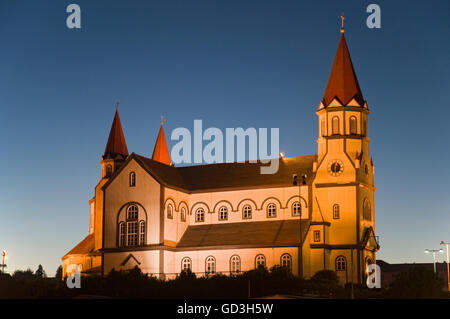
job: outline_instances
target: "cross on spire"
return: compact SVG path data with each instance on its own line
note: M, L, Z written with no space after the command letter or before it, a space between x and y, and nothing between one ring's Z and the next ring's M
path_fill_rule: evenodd
M342 13L340 17L341 19L341 27L340 32L343 33L344 33L344 22L345 16L344 18L344 13Z

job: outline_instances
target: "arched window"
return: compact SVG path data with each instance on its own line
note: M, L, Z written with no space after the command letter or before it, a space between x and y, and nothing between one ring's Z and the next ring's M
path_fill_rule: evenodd
M183 222L187 221L186 220L186 211L185 207L182 207L181 209L180 216L180 220Z
M173 208L171 204L170 203L167 207L167 218L169 219L173 219Z
M190 258L188 257L186 257L182 259L181 264L181 270L183 271L192 270L192 262Z
M216 269L216 262L214 257L212 256L210 256L206 258L205 267L205 272L206 274L215 273Z
M139 212L137 205L130 205L126 211L125 221L120 221L118 224L118 236L119 234L118 243L119 247L131 246L144 245L146 244L146 221L142 220L138 222Z
M230 258L230 270L232 274L236 274L240 272L241 270L241 264L240 257L236 255L235 255Z
M287 268L290 272L292 269L292 260L291 256L287 253L286 253L282 255L280 261L281 266Z
M340 208L338 204L334 204L333 207L333 219L340 219Z
M272 203L267 206L267 217L272 218L272 217L276 217L276 205Z
M347 269L347 265L346 258L343 256L338 256L335 261L335 265L336 271L345 271Z
M205 214L205 212L203 208L198 208L196 211L195 217L195 221L198 222L204 222Z
M251 219L252 217L252 209L250 205L245 205L243 208L243 219Z
M299 202L294 202L292 205L292 216L300 216L301 214L301 203Z
M326 128L325 121L323 118L321 121L321 134L322 136L326 136Z
M264 267L266 267L266 259L264 255L262 254L260 254L256 256L255 261L255 268Z
M124 247L126 244L126 226L124 222L120 222L119 225L119 245L120 247Z
M228 218L228 211L227 207L223 206L221 208L220 206L219 213L219 220L222 221L227 220Z
M370 221L371 219L371 208L370 201L367 199L364 200L363 209L363 219Z
M127 210L127 221L130 220L136 220L138 217L138 207L135 205L130 205Z
M335 116L332 119L332 134L335 135L339 135L340 131L339 124L339 117Z
M136 186L136 176L135 172L130 172L129 177L129 186L132 187Z
M355 116L351 116L350 119L350 134L354 135L357 134L357 120Z

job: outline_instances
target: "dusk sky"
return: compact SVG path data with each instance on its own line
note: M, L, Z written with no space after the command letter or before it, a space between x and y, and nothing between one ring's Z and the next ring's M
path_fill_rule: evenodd
M175 143L170 140L170 132L177 127L192 129L194 119L203 119L203 127L280 128L280 149L288 156L317 154L318 121L315 113L323 95L339 40L340 14L345 13L345 35L361 89L370 109L369 128L371 151L375 166L376 230L381 246L376 258L391 262L432 262L432 257L424 253L425 248L438 248L441 240L450 241L450 151L449 144L450 34L450 1L271 1L251 0L193 1L22 1L0 0L0 227L0 248L8 251L7 270L35 268L41 263L49 275L53 276L64 255L89 233L89 202L101 173L100 160L106 144L117 101L129 152L151 157L162 114L166 120L165 132L170 149ZM66 28L66 6L76 2L82 9L82 28L78 30ZM381 29L368 29L366 8L371 2L381 6Z

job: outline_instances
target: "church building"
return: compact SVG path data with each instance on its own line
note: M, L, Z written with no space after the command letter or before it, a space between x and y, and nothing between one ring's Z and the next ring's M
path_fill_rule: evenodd
M117 109L101 162L101 178L95 188L94 196L90 201L90 219L89 234L62 258L64 276L72 273L77 265L83 275L94 274L106 275L112 270L127 270L137 266L144 272L163 279L174 278L188 268L198 276L220 273L231 275L254 269L261 265L270 268L277 265L288 267L293 274L307 278L324 269L335 271L342 283L364 283L367 265L376 262L376 255L379 245L375 234L374 183L374 166L369 149L368 123L369 109L361 91L352 63L342 28L340 40L323 98L317 108L318 125L317 154L297 157L281 157L277 174L260 174L261 163L223 163L188 166L172 166L162 123L151 159L128 151L119 115Z

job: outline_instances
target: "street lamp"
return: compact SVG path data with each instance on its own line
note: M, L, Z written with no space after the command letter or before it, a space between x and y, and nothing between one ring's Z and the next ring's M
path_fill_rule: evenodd
M438 249L427 249L426 248L425 253L431 253L433 254L433 258L434 272L436 275L436 253L438 252L442 253L443 251L442 249L436 250Z
M440 245L445 245L446 247L446 255L447 261L446 259L447 267L447 275L448 287L448 291L450 291L450 274L449 257L449 247L450 243L448 242L441 241Z
M2 273L6 272L4 270L4 269L6 266L5 261L7 258L7 254L5 250L3 250L2 253L2 264L0 265L2 268Z

